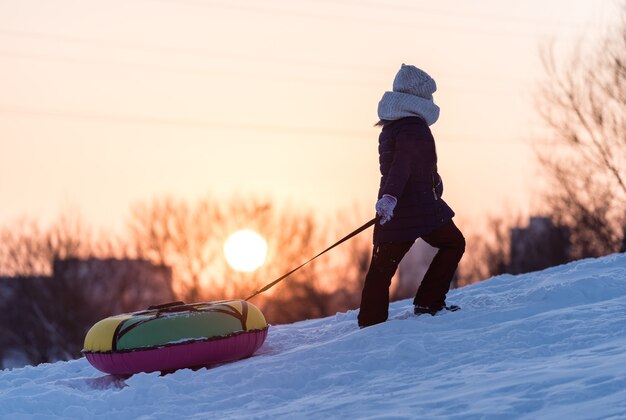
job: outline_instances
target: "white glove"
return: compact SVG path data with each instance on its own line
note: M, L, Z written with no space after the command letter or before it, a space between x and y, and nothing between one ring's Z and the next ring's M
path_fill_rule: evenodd
M380 216L380 224L382 225L389 221L393 216L393 211L397 203L397 199L393 196L384 193L383 197L378 200L375 206L377 214Z

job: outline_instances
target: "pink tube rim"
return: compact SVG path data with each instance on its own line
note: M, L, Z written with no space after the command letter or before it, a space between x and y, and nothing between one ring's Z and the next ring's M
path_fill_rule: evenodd
M82 353L95 368L105 373L117 375L126 375L144 372L148 373L156 371L169 372L185 368L192 368L209 367L214 365L238 360L252 356L263 344L267 336L269 327L261 329L242 331L222 337L214 337L198 340L192 340L180 343L174 343L152 348L141 348L101 352L83 351Z

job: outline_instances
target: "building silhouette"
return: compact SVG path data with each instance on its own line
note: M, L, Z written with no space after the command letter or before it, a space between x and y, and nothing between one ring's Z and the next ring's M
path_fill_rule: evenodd
M84 259L73 258L53 261L53 272L51 276L32 276L0 277L0 368L70 359L79 356L85 334L92 325L99 320L115 314L144 309L151 305L172 301L175 297L172 288L172 269L166 266L158 266L142 259L102 259L94 258Z
M510 261L508 272L512 274L518 274L535 271L562 264L570 261L570 232L567 227L555 226L550 217L531 217L528 226L522 228L518 227L511 230Z

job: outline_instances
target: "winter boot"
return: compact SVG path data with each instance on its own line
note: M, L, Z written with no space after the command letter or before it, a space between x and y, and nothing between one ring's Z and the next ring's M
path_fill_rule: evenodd
M429 314L433 316L440 310L436 308L432 308L427 306L415 305L414 308L414 314L417 315Z
M426 306L416 305L414 307L414 314L417 315L429 314L433 316L440 311L445 310L452 312L460 310L460 306L456 305L444 305L443 307L437 308L430 307Z

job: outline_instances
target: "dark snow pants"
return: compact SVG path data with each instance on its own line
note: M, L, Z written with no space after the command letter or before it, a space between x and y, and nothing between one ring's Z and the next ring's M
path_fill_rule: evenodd
M451 220L450 222L421 238L426 242L439 250L431 263L419 287L413 302L416 305L439 309L445 305L445 299L459 262L465 250L465 240L461 232ZM358 319L359 326L367 326L376 324L386 321L388 317L389 293L392 278L395 273L400 262L414 242L398 242L396 243L380 243L375 245L369 269L365 279Z

